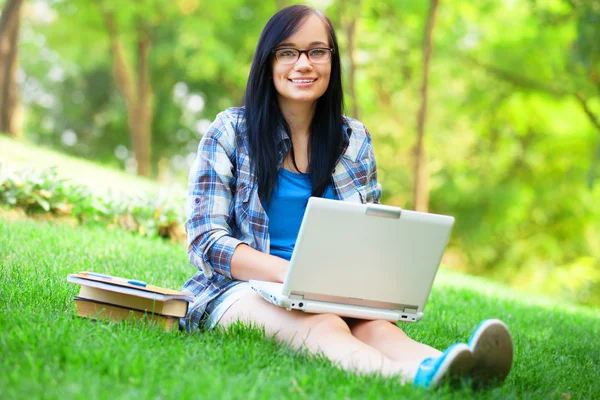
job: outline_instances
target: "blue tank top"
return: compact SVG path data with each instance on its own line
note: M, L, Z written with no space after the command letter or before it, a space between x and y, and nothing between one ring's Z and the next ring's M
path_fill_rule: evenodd
M269 204L262 204L269 219L268 229L270 238L270 254L289 260L290 260L293 252L308 200L312 192L312 185L309 175L292 172L280 167L278 174L278 178ZM326 189L323 198L334 199L335 197L331 183Z

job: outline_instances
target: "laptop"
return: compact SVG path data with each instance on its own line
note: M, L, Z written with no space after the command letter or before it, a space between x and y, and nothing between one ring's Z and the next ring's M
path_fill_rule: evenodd
M413 322L420 321L454 223L454 217L406 210L397 207L375 204L359 204L321 198L311 197L308 202L284 284L263 281L251 280L249 285L267 301L290 310L295 309L310 313L331 313L346 317Z

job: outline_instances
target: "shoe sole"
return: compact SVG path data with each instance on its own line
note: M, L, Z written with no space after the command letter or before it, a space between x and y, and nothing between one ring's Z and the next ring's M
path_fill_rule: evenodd
M478 327L469 341L469 347L473 354L475 361L475 365L470 373L473 380L474 386L479 387L497 386L503 382L508 375L512 365L513 359L513 346L511 337L507 326L501 320L486 320Z
M466 344L458 344L452 349L438 369L438 374L435 375L427 388L437 388L441 385L448 379L452 386L456 385L461 379L467 377L468 373L474 368L475 362L474 356L469 348Z

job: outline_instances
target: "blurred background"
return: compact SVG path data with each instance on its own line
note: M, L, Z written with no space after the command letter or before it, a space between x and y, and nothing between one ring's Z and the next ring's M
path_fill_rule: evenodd
M455 216L456 223L444 263L446 267L491 278L519 288L600 307L600 0L480 0L475 2L424 0L317 0L305 2L324 11L334 23L343 56L346 114L363 121L373 136L384 203ZM279 9L294 3L283 0L0 0L0 131L21 143L32 143L171 185L184 186L200 137L220 110L240 105L256 43L266 21Z

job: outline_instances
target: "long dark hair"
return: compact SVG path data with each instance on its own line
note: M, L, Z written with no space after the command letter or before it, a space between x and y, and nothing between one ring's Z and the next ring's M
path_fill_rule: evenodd
M325 24L328 30L330 45L334 50L332 55L330 80L326 92L318 99L314 116L310 128L309 157L309 173L313 188L312 196L322 196L331 180L332 173L336 163L343 150L342 114L343 106L343 98L340 57L338 44L331 22L322 12L304 5L295 5L280 10L269 20L263 30L257 45L248 80L244 97L245 114L249 151L258 184L260 198L268 203L277 180L277 171L279 156L277 147L279 130L283 128L290 135L290 129L284 118L278 103L277 93L272 78L272 49L288 37L294 34L310 15L317 15Z

